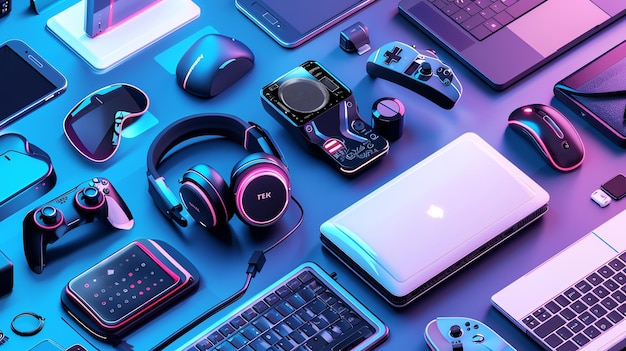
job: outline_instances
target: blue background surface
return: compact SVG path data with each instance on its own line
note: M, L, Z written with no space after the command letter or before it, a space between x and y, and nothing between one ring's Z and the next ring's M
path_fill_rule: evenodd
M67 0L37 16L29 9L27 0L14 0L12 13L0 20L0 43L12 38L25 40L68 78L67 92L2 130L21 134L51 155L59 180L52 191L0 223L0 249L14 262L16 279L13 292L0 298L0 328L10 339L0 350L24 350L46 338L54 339L67 348L76 342L95 349L62 319L69 319L60 306L59 296L68 280L134 239L149 238L163 239L184 253L201 270L201 289L126 338L138 350L145 350L203 311L240 288L251 250L265 248L283 235L298 219L298 209L293 205L278 225L268 230L251 230L235 218L221 234L208 233L196 224L182 230L166 220L157 210L149 196L145 177L147 149L157 133L170 123L186 115L204 112L230 113L262 125L279 142L290 167L294 195L305 208L304 222L294 235L267 255L268 262L252 283L245 300L304 261L312 259L328 271L338 272L338 281L383 320L390 327L390 337L380 350L428 350L421 334L429 321L439 316L465 316L484 321L520 350L539 350L538 346L489 305L491 295L626 207L622 200L602 209L588 197L603 182L626 169L626 153L553 98L552 87L558 81L626 38L626 19L620 21L580 45L505 92L495 92L397 13L397 0L380 0L299 48L291 50L282 48L237 11L232 0L199 1L202 16L102 75L91 68L44 28L48 18L74 3ZM406 308L393 309L351 272L320 247L319 224L466 131L476 132L551 193L550 209L544 217ZM345 178L320 159L308 153L262 108L258 91L265 85L308 59L318 60L354 91L362 116L367 120L372 103L382 96L395 96L406 105L404 136L391 145L389 154L373 168L354 179ZM90 225L75 230L50 247L49 264L41 276L30 271L23 255L21 222L26 211L53 198L95 175L110 179L135 215L136 225L131 231L98 230ZM124 139L116 156L104 164L95 164L82 158L65 139L61 123L68 110L87 94L103 86L121 81L141 87L151 98L150 112L158 122L140 135ZM463 82L464 94L454 109L445 110L404 88L366 75L365 66L368 55L347 54L338 47L340 32L358 20L369 27L373 51L388 42L396 40L415 45L419 51L433 47ZM211 29L245 42L257 56L254 69L240 81L212 100L197 99L180 90L169 67L181 53L181 43ZM588 154L580 170L562 174L549 167L531 145L505 126L509 113L519 106L531 103L551 104L568 116L582 136ZM232 143L214 140L198 143L171 157L161 169L172 188L185 169L199 162L209 163L225 176L245 152ZM24 311L33 311L47 318L43 332L31 337L16 336L10 329L11 318ZM78 250L63 250L73 239L82 236L93 239ZM100 350L113 348L87 337ZM192 336L220 316L217 315L187 336ZM542 23L550 33L549 23Z

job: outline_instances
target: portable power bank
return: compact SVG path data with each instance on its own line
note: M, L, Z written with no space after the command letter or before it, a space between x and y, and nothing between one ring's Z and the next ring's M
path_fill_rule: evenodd
M544 214L548 208L549 195L545 190L476 134L467 132L323 223L320 228L322 244L392 305L398 307L405 306L518 231Z

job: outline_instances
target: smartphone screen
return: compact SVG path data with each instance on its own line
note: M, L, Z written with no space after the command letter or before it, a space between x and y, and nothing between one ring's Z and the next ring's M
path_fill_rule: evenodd
M610 180L600 186L609 196L611 196L613 199L618 200L626 196L626 177L622 174L618 174Z
M320 0L313 2L286 0L236 0L236 7L280 44L285 47L296 47L369 4L376 0Z
M24 42L16 40L12 40L0 45L0 95L2 99L0 106L0 127L25 114L39 105L61 94L65 89L67 83L63 76Z

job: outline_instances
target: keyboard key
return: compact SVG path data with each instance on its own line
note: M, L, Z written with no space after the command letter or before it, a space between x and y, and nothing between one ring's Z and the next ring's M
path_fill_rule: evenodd
M616 258L609 262L609 265L613 270L618 271L619 271L625 267L626 267L626 264L623 262L618 258Z
M565 324L565 320L558 315L554 315L553 317L547 320L534 330L535 334L537 334L540 338L544 338Z
M615 301L619 303L623 303L626 302L626 296L623 292L619 291L615 291L611 296Z
M579 333L572 338L573 341L580 346L582 346L588 343L589 341L589 340L586 336L581 333Z
M586 293L592 289L593 288L591 284L585 280L583 280L579 282L574 286L582 293Z
M598 329L599 330L603 332L609 329L613 324L606 319L604 318L602 318L595 323L594 324Z
M566 290L564 294L571 301L573 301L577 299L583 295L573 288L569 288L571 289Z
M611 291L611 292L616 290L619 289L620 285L613 280L611 279L604 281L603 285L607 290Z
M622 286L626 285L626 276L624 273L620 272L619 272L612 277L616 282L618 284Z
M590 339L594 339L596 337L600 335L600 331L594 326L590 326L586 329L585 329L583 333Z
M226 337L235 332L235 328L232 325L228 324L223 325L225 326L220 327L219 331Z
M567 341L562 345L557 348L557 351L574 351L579 349L579 347L571 341Z
M551 335L544 339L544 340L549 346L553 348L557 346L563 342L563 341L559 336L555 334L551 334Z
M599 318L603 316L607 313L606 309L605 309L599 304L595 304L597 305L592 306L589 311L596 317Z
M561 307L565 307L569 305L571 301L571 300L564 296L564 295L560 295L556 297L555 300Z
M576 333L582 331L582 330L584 327L584 326L580 321L576 320L573 320L569 322L568 321L567 326L572 332Z
M608 278L612 276L615 272L607 265L605 265L598 270L598 273L605 278Z
M205 339L201 340L194 346L199 350L207 350L213 346L213 344L209 341Z
M581 300L587 304L589 306L590 306L598 302L599 301L598 297L590 293L589 293L584 296L583 296Z
M585 324L585 325L589 325L595 321L597 319L589 312L584 312L579 316L579 320Z
M267 305L271 306L281 301L281 299L277 294L273 293L271 294L269 294L264 300L267 304Z
M607 318L614 323L616 323L622 320L624 317L623 315L616 311L612 311L607 314Z
M617 308L618 304L617 302L610 297L607 297L601 301L601 305L607 309L609 311L614 309Z
M267 310L268 309L268 305L263 301L258 301L253 307L253 308L257 313L261 313Z
M560 313L561 316L567 320L570 320L576 317L577 314L572 311L572 310L568 308L564 308Z
M579 300L577 301L576 301L570 306L571 308L574 312L579 314L586 310L588 306Z
M570 338L574 335L567 327L562 327L556 331L556 335L557 334L564 340L566 340Z
M594 272L586 278L591 284L595 286L601 283L604 279L598 274Z
M551 301L545 305L545 308L549 311L554 314L560 311L561 309L561 308L558 304L553 301Z

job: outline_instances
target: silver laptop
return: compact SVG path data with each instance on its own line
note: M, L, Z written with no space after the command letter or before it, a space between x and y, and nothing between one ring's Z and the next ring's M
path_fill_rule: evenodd
M539 217L547 211L549 196L547 192L476 134L467 132L323 223L320 228L322 244L356 273L388 302L397 307L405 306Z
M547 350L567 351L571 350L615 351L626 349L626 291L622 290L626 285L626 237L624 229L626 225L626 211L623 211L587 234L579 240L492 296L492 304L507 317Z
M620 0L402 0L399 4L399 12L447 49L495 89L502 90L529 74L547 62L626 14L626 1Z

